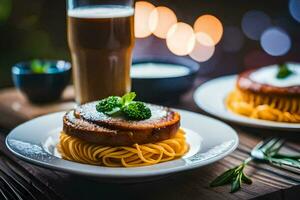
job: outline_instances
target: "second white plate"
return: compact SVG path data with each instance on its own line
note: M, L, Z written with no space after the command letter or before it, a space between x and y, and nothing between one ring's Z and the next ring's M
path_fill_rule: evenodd
M264 128L280 130L300 131L300 123L286 123L263 120L249 118L241 115L236 114L232 112L227 109L224 102L229 92L233 90L235 86L237 75L233 75L231 76L225 76L211 80L205 83L198 87L194 94L194 100L197 105L204 111L224 120L230 121L236 123L247 126L252 127Z

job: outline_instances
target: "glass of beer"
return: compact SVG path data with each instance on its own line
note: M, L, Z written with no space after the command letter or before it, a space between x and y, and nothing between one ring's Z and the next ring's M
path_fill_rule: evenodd
M68 42L71 54L73 70L73 78L75 89L76 102L80 104L101 99L114 95L120 96L130 91L131 87L130 70L132 59L132 53L134 45L134 13L133 0L68 0L67 24L68 34Z

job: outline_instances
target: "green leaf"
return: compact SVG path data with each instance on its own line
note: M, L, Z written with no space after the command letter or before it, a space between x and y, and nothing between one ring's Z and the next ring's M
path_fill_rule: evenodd
M235 168L230 169L226 171L220 175L210 183L210 187L215 187L224 185L230 183L234 177L236 170L239 167L235 167Z
M234 179L234 180L231 185L231 193L233 193L237 191L241 188L241 185L242 173L243 175L242 171L239 171L239 172L235 178Z
M248 177L243 171L242 173L242 177L241 178L242 182L248 184L252 184L252 179L251 181L250 177Z
M43 73L43 70L41 62L38 60L33 60L31 63L31 70L35 73Z
M293 74L293 70L292 72L288 67L287 64L280 64L279 67L276 77L279 79L283 79L286 78L292 74Z
M275 164L280 165L285 165L295 167L300 169L300 161L298 160L287 158L283 158L279 159L271 157L267 158L269 159L269 161Z
M128 93L123 96L122 95L121 101L124 107L125 106L127 105L134 100L136 96L136 93L135 92L131 92L129 93Z
M296 160L299 160L300 162L300 156L296 155L292 155L282 154L277 153L279 154L275 154L275 155L271 157L276 158L288 158Z
M221 186L226 184L231 183L231 193L233 193L239 190L241 187L242 182L246 183L247 184L251 184L252 182L252 181L243 171L244 169L247 165L252 159L250 156L249 158L245 159L242 164L239 165L226 171L215 179L215 180L210 183L211 188L212 187Z
M286 159L283 159L283 163L287 165L291 165L292 166L300 169L300 161L298 160L288 158L284 158Z
M37 60L33 60L30 65L30 67L32 71L32 72L37 73L43 73L48 72L46 71L50 68L51 64L49 62L45 62L44 64L39 60L35 59Z

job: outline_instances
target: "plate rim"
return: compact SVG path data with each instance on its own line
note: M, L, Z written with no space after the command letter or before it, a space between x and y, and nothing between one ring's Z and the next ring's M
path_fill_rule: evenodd
M300 129L300 123L291 123L277 122L265 120L257 119L252 119L245 116L241 116L237 114L231 112L227 110L225 106L226 112L219 110L220 111L213 110L208 107L206 107L202 101L198 100L203 98L202 97L201 93L203 89L203 88L208 87L218 81L221 81L225 83L229 84L229 82L235 82L238 75L236 73L235 75L231 75L221 76L207 81L197 87L193 94L193 98L195 103L197 107L201 109L207 113L212 115L213 116L223 120L227 122L230 122L248 127L260 128L265 129L272 129L288 131L299 131ZM224 98L226 94L224 94ZM222 105L224 106L223 102ZM224 90L223 93L225 93ZM223 114L226 113L226 115Z
M113 174L95 173L90 171L88 172L80 170L77 168L67 168L63 166L45 162L35 159L27 157L15 151L11 147L8 142L9 138L11 137L11 133L17 128L20 127L26 123L31 122L34 120L38 120L44 117L48 117L51 115L65 114L65 111L52 113L45 115L40 116L36 118L30 120L19 125L9 132L5 139L5 144L11 153L22 160L35 165L40 166L44 168L80 175L96 177L107 178L135 178L148 177L161 176L190 170L204 166L208 165L222 159L230 154L238 147L239 143L239 138L237 132L229 125L219 120L198 113L180 109L173 109L180 112L186 112L190 114L194 114L199 115L204 118L211 120L217 123L221 124L231 130L233 145L232 145L224 151L213 157L203 161L182 166L173 167L157 171L147 171L149 172L141 171L137 171L133 174ZM81 165L89 165L66 160L63 161L75 163ZM63 159L59 158L55 157L57 159Z

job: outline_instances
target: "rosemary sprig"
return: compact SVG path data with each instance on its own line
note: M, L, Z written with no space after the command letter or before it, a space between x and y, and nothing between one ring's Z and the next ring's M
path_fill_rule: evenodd
M226 171L215 179L215 180L210 183L211 188L212 187L215 187L225 185L231 183L231 193L238 191L241 187L242 183L251 184L252 184L252 180L244 173L244 169L247 165L252 159L252 157L250 157L245 160L239 165Z
M252 180L243 172L245 168L250 161L254 159L261 160L280 167L284 166L288 166L294 168L300 169L300 156L281 154L279 152L285 141L281 139L271 139L262 145L258 145L252 150L256 153L245 160L241 164L230 169L226 171L211 182L210 186L212 187L223 186L221 185L231 184L231 193L238 191L241 187L242 183L251 184Z

